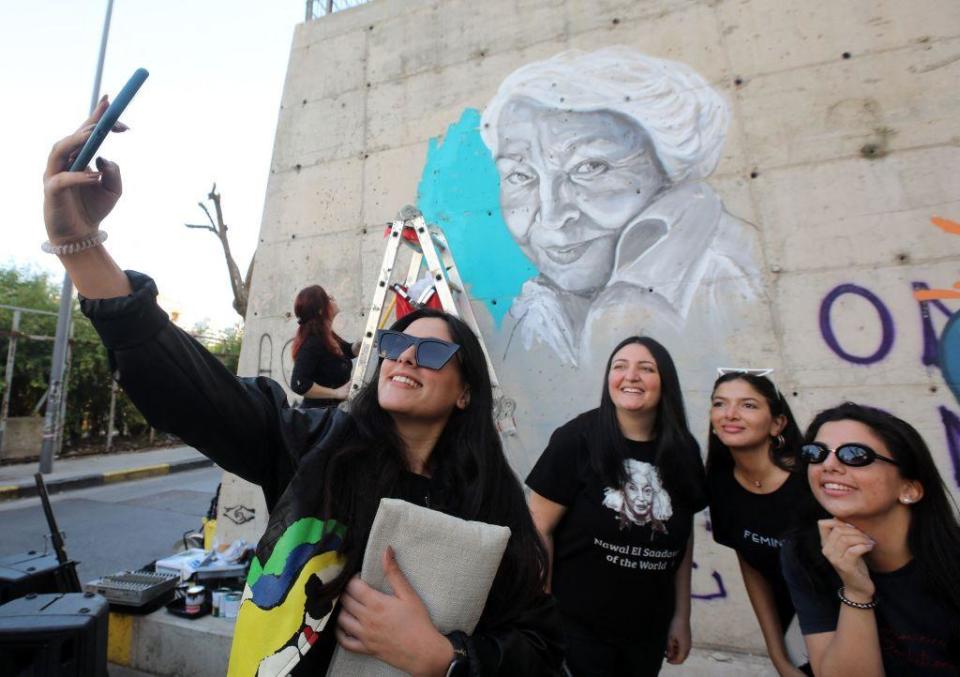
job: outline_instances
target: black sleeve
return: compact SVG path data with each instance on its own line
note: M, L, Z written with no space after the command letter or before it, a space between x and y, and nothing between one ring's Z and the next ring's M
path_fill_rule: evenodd
M499 675L520 675L535 677L560 674L563 651L563 642L558 613L553 598L543 594L537 602L503 624L477 630L472 636L466 637L466 643L470 672L473 677Z
M726 485L720 473L726 472L726 469L719 470L713 469L707 477L707 488L710 512L710 525L713 538L716 543L735 549L735 542L732 536L730 526L730 508L729 504L730 498Z
M317 370L326 353L320 341L313 336L309 336L302 344L295 359L291 380L291 389L297 394L303 396L315 383L314 378Z
M202 346L172 323L156 303L157 289L152 279L143 274L127 271L133 290L130 296L95 300L81 298L81 307L103 340L115 377L150 424L160 430L173 433L229 471L263 487L270 509L292 476L301 457L333 431L336 414L326 409L299 410L288 407L285 393L278 383L266 378L247 379L234 376Z
M555 430L551 436L550 441L526 479L526 483L528 487L545 498L561 505L568 506L572 504L582 487L582 464L587 453L586 442L581 432L578 418Z
M836 631L839 612L837 599L815 589L810 579L803 570L797 555L795 543L788 539L781 549L781 564L784 578L787 584L797 615L801 630L804 635Z

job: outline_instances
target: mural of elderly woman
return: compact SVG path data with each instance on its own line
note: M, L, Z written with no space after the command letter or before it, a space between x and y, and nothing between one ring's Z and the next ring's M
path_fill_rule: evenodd
M652 533L667 533L665 523L672 515L672 508L669 494L664 489L656 469L653 465L634 459L628 459L624 464L629 480L620 488L605 487L603 505L616 512L620 529L628 528L632 525L642 526L650 524Z
M526 282L509 312L517 324L513 331L528 351L537 341L550 347L566 364L577 365L589 344L591 327L609 322L609 310L624 316L624 309L644 311L630 313L631 331L650 331L648 321L682 335L689 317L708 318L707 326L696 325L695 330L722 331L736 308L716 309L722 304L756 298L758 270L753 260L755 235L725 211L719 197L703 180L713 172L721 155L730 116L729 105L701 76L683 64L650 57L626 47L612 47L589 53L568 51L544 61L528 64L508 75L482 115L481 136L495 159L500 178L500 204L510 235L539 270L539 276Z

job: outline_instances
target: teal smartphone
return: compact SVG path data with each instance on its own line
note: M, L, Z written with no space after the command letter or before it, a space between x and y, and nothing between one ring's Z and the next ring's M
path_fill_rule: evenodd
M69 171L81 171L86 168L109 133L127 106L149 75L147 70L140 68L135 71L126 84L120 91L102 116L71 166Z

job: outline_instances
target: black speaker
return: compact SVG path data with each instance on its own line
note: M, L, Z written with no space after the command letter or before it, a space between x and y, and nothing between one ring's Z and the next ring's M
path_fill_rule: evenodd
M109 604L103 597L90 593L38 594L32 593L0 606L0 675L8 677L106 677Z
M60 565L55 554L41 554L35 551L21 553L0 557L0 605L30 593L44 593L67 592L70 591L63 587L58 574Z

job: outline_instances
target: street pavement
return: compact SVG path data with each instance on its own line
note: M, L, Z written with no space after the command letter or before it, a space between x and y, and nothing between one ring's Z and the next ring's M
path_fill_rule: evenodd
M82 583L116 571L135 569L176 552L185 532L199 529L223 472L214 466L187 472L72 491L51 496L51 503L60 530L65 532L65 548L71 559L78 561L78 574ZM31 550L50 551L49 532L39 499L34 497L0 502L0 555L14 554Z
M192 447L180 446L144 451L96 455L54 460L52 472L43 476L49 495L63 491L180 472L214 465ZM0 501L38 495L33 475L38 471L38 462L0 465Z

